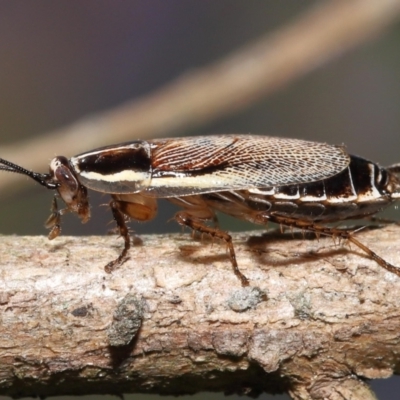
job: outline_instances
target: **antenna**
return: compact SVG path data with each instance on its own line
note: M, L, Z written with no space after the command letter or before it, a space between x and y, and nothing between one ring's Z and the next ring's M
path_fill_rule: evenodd
M24 168L4 159L0 158L0 170L17 173L28 176L43 186L49 189L57 189L59 186L59 184L54 182L50 174L42 174L31 171Z

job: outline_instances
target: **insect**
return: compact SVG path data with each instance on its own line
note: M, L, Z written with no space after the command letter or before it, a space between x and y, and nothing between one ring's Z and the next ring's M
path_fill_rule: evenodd
M343 147L308 141L273 137L236 134L148 140L138 140L99 148L68 159L62 156L55 157L50 163L50 171L46 174L33 172L0 158L0 169L28 176L47 188L56 191L52 206L52 212L45 225L49 230L49 240L57 237L61 231L61 217L67 212L75 212L84 224L90 219L90 212L87 189L111 194L110 208L125 245L118 257L106 265L106 271L110 272L126 260L130 244L130 238L126 222L127 217L139 221L147 221L153 218L157 211L157 198L164 198L184 208L174 216L177 222L194 230L224 240L228 247L230 260L234 271L244 286L248 285L248 280L239 269L231 236L212 224L216 219L216 210L256 224L276 223L346 240L358 246L381 266L400 276L400 271L357 240L350 230L329 227L329 223L372 216L400 197L400 164L385 168L356 156L349 155ZM57 203L58 196L65 204L65 208L59 209Z

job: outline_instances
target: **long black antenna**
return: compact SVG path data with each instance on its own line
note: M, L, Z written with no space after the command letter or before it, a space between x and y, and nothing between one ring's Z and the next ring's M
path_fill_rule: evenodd
M24 168L4 159L0 158L0 170L17 173L30 177L43 186L49 189L57 189L59 185L58 183L52 182L52 178L51 178L50 174L42 174L31 171Z

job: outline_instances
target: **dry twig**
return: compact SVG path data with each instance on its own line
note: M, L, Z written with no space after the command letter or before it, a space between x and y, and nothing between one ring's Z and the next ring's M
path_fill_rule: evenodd
M330 239L312 240L293 240L290 235L253 239L246 245L247 233L234 238L240 266L251 282L251 288L242 289L233 272L222 245L192 242L189 235L143 237L144 245L131 250L131 259L111 275L104 273L104 264L116 255L121 240L109 237L60 238L51 243L42 237L0 237L0 270L3 286L0 296L2 322L0 326L0 393L13 396L99 393L150 392L174 394L209 390L251 393L289 390L295 399L324 399L326 394L341 393L344 398L367 399L373 396L360 378L383 378L399 372L400 330L399 278L358 253L334 246ZM400 255L397 244L400 228L391 226L384 229L360 233L359 238L396 265L400 265Z

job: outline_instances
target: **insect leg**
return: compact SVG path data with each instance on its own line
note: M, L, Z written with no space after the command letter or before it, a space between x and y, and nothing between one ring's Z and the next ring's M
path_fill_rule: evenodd
M53 199L51 207L51 214L45 223L45 227L50 230L49 234L48 235L48 239L51 240L59 236L61 232L61 216L65 214L69 210L65 208L60 210L59 211L56 196Z
M155 198L142 196L141 194L114 194L110 205L114 220L116 221L118 230L124 241L124 247L117 259L108 263L105 267L105 271L109 273L126 261L128 252L131 246L130 243L130 239L129 230L126 224L125 218L128 217L138 221L147 221L151 219L156 215L157 209L157 203Z
M394 273L398 276L400 276L400 269L385 260L366 246L360 242L356 239L354 237L351 233L352 232L344 232L349 234L348 235L346 239L350 242L354 244L367 253L369 257L375 261L376 263L390 272Z
M235 274L240 280L243 286L248 286L249 282L247 278L243 275L239 269L237 262L233 244L231 235L219 229L214 227L210 227L204 224L204 220L207 219L215 220L212 214L206 218L197 217L193 215L188 211L181 211L177 213L176 212L175 217L176 221L181 225L187 226L195 231L196 231L210 235L211 237L215 237L224 240L228 246L229 254L233 269ZM206 208L205 211L209 211ZM212 211L210 211L213 215Z
M110 274L114 269L121 265L127 258L127 254L130 248L130 240L129 231L125 221L125 217L123 213L120 209L120 203L113 199L110 203L111 210L113 215L113 217L117 224L117 227L121 236L123 237L124 241L124 247L119 256L114 260L110 262L105 266L105 271Z
M385 260L369 248L356 239L351 231L343 229L328 227L316 224L312 222L300 220L284 216L280 216L275 214L271 214L268 219L273 222L302 229L334 238L338 237L338 238L346 240L354 244L362 250L379 265L390 272L400 276L400 269Z

